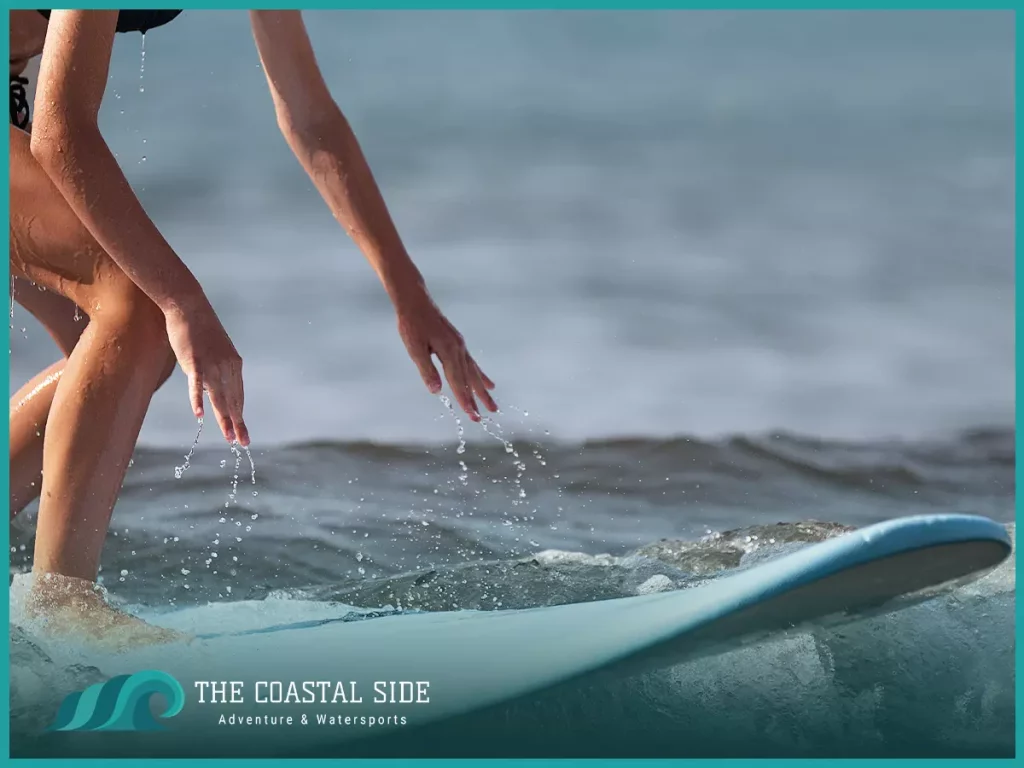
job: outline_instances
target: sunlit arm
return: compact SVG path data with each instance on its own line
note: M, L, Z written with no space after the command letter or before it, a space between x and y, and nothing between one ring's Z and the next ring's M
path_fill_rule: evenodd
M406 251L377 184L350 125L324 83L300 11L250 11L253 32L273 100L279 126L286 140L334 215L367 258L394 303L406 295L423 290L423 278Z

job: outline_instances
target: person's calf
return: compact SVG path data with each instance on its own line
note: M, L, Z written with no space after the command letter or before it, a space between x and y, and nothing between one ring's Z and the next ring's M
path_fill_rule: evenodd
M34 558L34 570L85 579L95 579L111 514L153 393L166 373L171 352L161 311L131 284L121 293L112 292L96 304L103 310L96 312L66 365L54 395L43 443L43 479Z

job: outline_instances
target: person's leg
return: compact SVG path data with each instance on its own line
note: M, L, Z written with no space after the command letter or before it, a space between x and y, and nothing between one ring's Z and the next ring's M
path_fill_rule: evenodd
M44 431L52 400L66 361L89 320L72 302L53 292L39 289L23 280L14 277L12 281L12 299L29 312L49 331L64 357L35 376L15 393L10 402L10 435L9 454L10 462L9 507L12 518L39 495L41 484Z
M39 495L41 487L44 431L53 396L63 370L65 361L61 360L38 374L18 391L10 401L10 461L9 508L12 519Z
M66 362L88 323L88 317L69 300L51 291L41 290L21 279L14 278L13 299L36 318L51 336L65 357L38 374L18 390L10 402L10 486L9 507L12 518L39 496L41 487L43 448L43 439L46 423L55 392ZM165 371L164 382L173 371L173 359Z
M30 154L27 133L10 129L10 204L11 272L62 295L83 309L90 319L56 382L43 440L43 475L34 559L34 572L94 581L112 509L152 395L173 363L162 314L116 265L81 224Z
M12 299L40 322L51 337L64 357L69 357L90 319L74 303L59 294L34 285L19 277L12 277Z

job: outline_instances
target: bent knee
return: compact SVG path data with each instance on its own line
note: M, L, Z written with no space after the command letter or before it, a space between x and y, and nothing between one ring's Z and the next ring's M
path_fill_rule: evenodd
M136 286L125 276L118 276L104 286L90 314L91 321L98 323L117 338L125 353L159 371L163 382L173 369L174 357L167 335L164 313Z
M155 333L156 329L164 330L163 312L124 274L120 273L108 276L96 283L96 294L89 313L91 317L112 325L129 327L141 333Z

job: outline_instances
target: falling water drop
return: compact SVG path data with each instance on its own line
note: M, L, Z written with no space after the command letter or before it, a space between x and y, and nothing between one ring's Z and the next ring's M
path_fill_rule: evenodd
M145 64L145 44L146 36L143 32L142 37L141 52L140 75L140 81L139 92L144 94L145 90L143 82L144 78ZM141 154L140 164L147 162L147 155ZM142 144L146 145L146 139L142 138Z
M236 440L230 443L230 449L235 458L234 472L229 496L224 506L227 507L236 500L240 466L242 453L239 449L239 444ZM220 465L224 467L224 462Z
M140 93L146 91L143 84L145 64L145 43L146 37L144 32L142 35L141 55L140 76L140 85L139 89Z
M190 450L185 456L185 463L181 466L175 467L175 475L176 479L180 479L184 473L190 466L190 461L195 451L199 441L203 426L203 419L201 416L198 420L198 428L196 436Z
M245 445L244 450L249 461L251 469L251 484L255 486L256 482L256 471L254 463L249 447ZM254 491L253 496L258 495L258 492Z
M465 453L466 449L465 435L461 420L455 411L451 400L446 396L442 394L439 398L444 406L448 409L456 423L459 442L456 452L461 455Z

